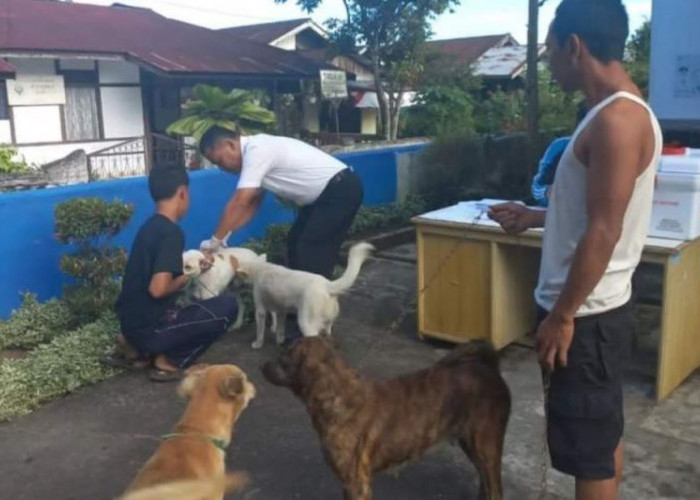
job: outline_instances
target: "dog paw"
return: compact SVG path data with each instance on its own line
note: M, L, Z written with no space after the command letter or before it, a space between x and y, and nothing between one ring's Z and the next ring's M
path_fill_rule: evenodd
M255 341L251 344L251 345L253 349L260 349L262 348L264 344L263 342Z

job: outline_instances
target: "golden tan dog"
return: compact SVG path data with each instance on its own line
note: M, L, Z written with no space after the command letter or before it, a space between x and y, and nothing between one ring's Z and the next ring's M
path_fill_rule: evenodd
M178 389L181 395L189 397L190 401L183 416L177 424L173 433L163 436L164 440L130 485L123 500L143 500L160 498L188 500L222 500L225 491L239 489L246 484L245 474L225 474L225 450L231 439L235 423L256 393L255 388L248 380L246 374L234 365L213 365L207 367L190 370Z

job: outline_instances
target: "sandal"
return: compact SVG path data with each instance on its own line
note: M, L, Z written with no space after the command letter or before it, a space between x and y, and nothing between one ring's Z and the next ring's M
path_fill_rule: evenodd
M139 358L131 360L118 353L109 355L102 358L101 361L103 364L112 368L124 370L139 370L145 368L149 362L147 359Z
M150 380L156 382L172 382L181 380L185 374L182 370L170 371L163 370L156 368L152 368L148 373Z

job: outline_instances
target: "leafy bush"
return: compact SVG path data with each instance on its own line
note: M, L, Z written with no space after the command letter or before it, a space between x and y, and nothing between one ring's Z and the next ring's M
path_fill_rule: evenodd
M13 312L8 320L0 322L0 349L16 348L29 349L49 341L63 333L70 327L71 319L70 311L62 301L54 300L43 303L38 302L35 295L27 293L23 295L21 306Z
M120 330L115 315L108 313L95 322L56 338L48 344L38 346L24 359L6 360L0 364L0 422L33 411L45 402L75 390L84 385L101 381L117 372L101 363L101 358L113 349L113 336Z
M365 236L374 231L395 227L407 224L413 216L425 212L426 208L426 203L421 197L409 197L406 201L399 203L395 203L376 206L362 207L358 212L349 233L349 237L354 238Z
M244 245L258 254L267 254L268 261L282 264L286 262L287 248L286 243L288 234L292 226L288 223L270 225L267 229L264 237L251 240Z
M59 204L55 211L56 235L60 242L77 246L77 250L73 254L61 256L60 269L75 280L75 284L67 286L64 291L64 299L77 322L82 323L93 321L112 307L119 291L118 279L123 273L126 263L126 251L122 248L114 248L110 246L112 237L119 233L129 221L133 213L133 207L120 201L108 202L98 198L79 198Z
M0 145L0 174L17 173L27 172L30 168L23 158L19 160L16 159L18 154L17 150L11 147L3 145Z

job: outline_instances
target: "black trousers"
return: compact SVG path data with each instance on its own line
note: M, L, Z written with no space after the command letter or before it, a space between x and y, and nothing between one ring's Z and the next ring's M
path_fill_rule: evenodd
M217 297L194 303L183 308L169 311L155 328L136 332L122 332L127 341L143 355L165 355L168 360L180 368L185 368L189 366L209 348L234 322L238 311L238 304L233 296L225 294Z
M330 279L342 244L362 203L364 195L361 179L352 170L347 169L340 172L330 180L323 192L315 202L302 208L288 235L288 266L292 269L305 271L321 275ZM301 336L295 314L287 317L287 336L290 340Z

